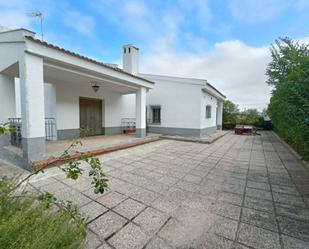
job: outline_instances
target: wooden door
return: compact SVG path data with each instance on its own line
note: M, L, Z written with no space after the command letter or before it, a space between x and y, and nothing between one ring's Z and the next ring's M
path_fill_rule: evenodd
M80 111L80 127L88 127L90 130L89 135L98 135L102 134L102 100L98 99L82 98L81 97L79 101Z

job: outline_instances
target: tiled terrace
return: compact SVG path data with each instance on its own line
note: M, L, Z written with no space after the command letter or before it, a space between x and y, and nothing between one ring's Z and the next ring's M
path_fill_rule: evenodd
M110 190L103 195L95 195L90 187L90 179L85 176L76 181L66 179L58 168L50 169L38 178L32 181L32 186L40 190L52 192L56 197L75 202L83 213L88 216L89 233L86 248L114 248L119 249L144 248L148 249L169 248L195 249L204 248L253 248L260 249L265 248L274 249L278 248L291 249L309 248L309 172L282 143L272 132L263 132L261 136L241 136L230 133L211 144L204 144L164 140L100 156L109 178Z

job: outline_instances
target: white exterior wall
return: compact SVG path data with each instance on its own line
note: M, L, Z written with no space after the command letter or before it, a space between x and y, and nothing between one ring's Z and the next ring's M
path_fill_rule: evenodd
M155 79L146 75L142 75L150 80L155 81L155 87L147 93L147 108L148 118L151 117L151 105L161 105L161 125L151 125L156 126L172 128L181 128L200 129L200 113L201 103L200 99L201 93L201 85L184 83L177 82L171 81L168 78L164 79Z
M217 118L217 98L207 93L203 92L201 92L201 104L200 123L200 128L202 129L216 126ZM206 106L209 105L211 106L211 118L206 118Z
M0 109L0 123L4 123L8 122L8 118L12 118L15 117L15 95L14 78L3 75L0 74L0 102L1 100Z
M135 103L130 100L136 96L134 94L128 95L123 95L117 92L110 91L101 86L98 92L95 93L89 84L82 85L78 84L59 82L54 83L56 90L56 100L57 98L56 108L57 130L70 129L80 129L79 106L79 97L83 97L94 98L103 100L102 113L102 127L121 127L121 119L129 117L128 115L135 117L135 111L134 113Z
M135 118L136 116L136 94L126 94L128 95L123 95L122 98L123 107L122 108L122 117L125 118Z

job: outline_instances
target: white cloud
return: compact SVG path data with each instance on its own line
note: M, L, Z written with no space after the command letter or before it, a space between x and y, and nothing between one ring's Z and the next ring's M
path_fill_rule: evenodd
M26 14L24 11L16 10L5 11L1 13L0 18L0 25L10 28L20 28L24 27L26 28L30 26L31 20Z
M31 18L27 16L27 5L28 4L23 1L17 0L8 1L0 0L0 25L10 28L18 28L25 27L25 28L29 27L31 22Z
M202 53L179 53L167 48L164 50L146 54L141 59L141 72L159 74L171 75L207 79L213 85L225 94L231 100L240 105L241 108L254 108L263 109L268 103L270 95L270 89L265 82L266 78L265 73L266 67L270 59L270 54L267 47L253 48L237 40L233 40L220 43L216 43L209 51Z
M72 28L79 33L90 36L94 34L95 24L95 22L93 18L92 17L76 11L69 11L65 13L65 23L67 26Z

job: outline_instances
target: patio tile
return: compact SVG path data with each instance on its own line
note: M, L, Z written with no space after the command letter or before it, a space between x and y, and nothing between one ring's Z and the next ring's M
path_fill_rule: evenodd
M103 244L96 249L114 249L107 244L105 243ZM92 247L91 249L93 249ZM89 247L89 249L90 249L90 248Z
M98 202L109 208L112 208L116 206L127 198L125 195L115 192L111 192L97 199Z
M101 239L104 239L108 237L119 230L122 227L126 224L127 220L123 218L115 213L111 211L108 211L108 212L91 222L88 226L90 229L99 235Z
M137 226L132 223L130 223L121 229L121 230L108 240L109 243L117 249L142 249L146 244L150 238L146 233Z
M239 232L239 236L238 241L246 245L253 247L257 249L279 249L281 248L279 240L279 234L260 228L242 223L241 223Z
M220 193L218 197L218 200L237 205L241 205L242 203L242 196L237 194L230 193L224 192L225 193Z
M273 203L270 201L269 201L262 199L247 196L245 197L244 206L249 208L258 210L268 212L272 212L273 214L274 210Z
M246 196L247 196L263 199L267 200L272 201L272 199L271 192L263 190L256 189L250 188L247 187L246 190Z
M202 178L201 177L189 174L186 175L186 176L182 178L182 180L192 183L193 183L197 184L201 182Z
M241 207L227 203L220 201L216 203L211 207L212 212L218 215L229 218L237 220L239 220L240 217Z
M309 223L309 210L306 208L304 208L293 206L282 204L276 203L276 210L278 215L287 216L291 218L293 218L302 220L306 221L306 219Z
M243 208L242 214L241 221L244 222L260 227L271 230L275 232L279 231L278 230L277 226L276 219L275 215L273 213L258 211L253 209Z
M178 208L180 204L179 201L175 200L170 200L169 198L165 197L160 197L154 201L151 205L153 207L167 214L169 214L171 213Z
M270 191L270 185L268 183L256 182L252 181L248 181L247 183L247 187L253 188L257 189Z
M233 247L233 241L227 239L222 237L215 234L207 234L205 242L202 244L196 247L196 248L201 249L232 249Z
M120 214L128 219L132 219L134 217L143 210L146 206L136 201L131 199L127 199L114 208L114 211Z
M172 247L181 248L186 248L186 245L192 241L192 236L195 237L196 235L194 231L189 231L188 227L172 218L165 225L159 232L158 235L167 241Z
M282 240L284 247L284 248L291 249L302 249L309 248L309 242L290 237L285 235L282 235Z
M90 221L94 219L108 210L108 209L94 201L91 202L83 206L79 209L80 213L84 215L84 216L88 218L88 221Z
M92 200L79 192L75 190L68 187L64 190L63 189L53 193L54 195L58 200L69 201L75 204L79 207L80 207L92 201Z
M133 198L140 201L141 202L147 205L151 205L152 202L157 199L160 195L157 193L150 191L149 191L145 189L140 189L132 195L132 199Z
M164 241L164 240L158 237L154 237L149 243L146 247L146 249L171 249L173 248Z
M152 182L144 186L147 190L149 190L153 192L156 192L160 194L164 194L167 193L170 188L171 187L163 183L155 182L157 181L152 181Z
M306 206L304 202L301 197L290 195L278 193L273 192L274 201L280 203L295 206L306 208Z
M250 249L253 247L248 247L239 243L234 243L234 246L233 244L232 249Z
M309 222L300 221L296 220L286 217L278 217L279 225L282 233L288 235L298 238L302 240L306 240L309 241Z
M217 216L214 221L209 231L210 233L214 233L216 234L232 240L234 240L235 239L238 222L233 220L222 217Z
M101 246L102 242L97 235L92 232L88 230L87 229L87 234L84 244L84 248L86 249L90 249L97 248L100 244Z
M298 197L299 193L296 188L297 187L289 186L277 185L273 184L272 187L272 191L274 192L286 194L295 195L297 195Z
M107 194L108 193L112 192L108 189L102 194L100 193L94 193L94 189L92 188L87 190L86 190L81 193L83 194L89 198L93 199L91 200L96 200L101 197Z
M159 230L161 226L165 223L169 216L153 208L149 207L148 207L133 220L133 221L146 231L147 233L152 234Z

